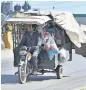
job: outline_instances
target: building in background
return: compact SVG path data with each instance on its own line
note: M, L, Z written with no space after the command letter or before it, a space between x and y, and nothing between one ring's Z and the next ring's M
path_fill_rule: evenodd
M6 15L10 13L13 9L13 2L11 1L3 1L1 4L1 13L6 14Z

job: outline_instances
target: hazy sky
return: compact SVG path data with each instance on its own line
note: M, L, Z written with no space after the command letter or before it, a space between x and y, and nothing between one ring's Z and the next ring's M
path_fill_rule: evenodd
M55 8L55 10L62 11L69 11L73 13L85 13L86 15L86 1L29 1L27 0L31 6L32 10L34 8L39 8L41 10L45 9L43 10L49 9L53 9L54 6ZM23 3L24 5L24 1L15 1L14 0L13 5L18 4L22 5Z

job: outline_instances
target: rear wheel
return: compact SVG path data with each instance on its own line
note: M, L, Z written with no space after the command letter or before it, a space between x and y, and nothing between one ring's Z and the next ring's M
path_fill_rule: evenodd
M56 71L57 79L61 79L63 76L63 66L62 65L58 65L56 69Z
M23 84L25 83L27 79L27 75L26 68L27 67L24 63L23 65L18 67L18 71L19 81L22 85Z

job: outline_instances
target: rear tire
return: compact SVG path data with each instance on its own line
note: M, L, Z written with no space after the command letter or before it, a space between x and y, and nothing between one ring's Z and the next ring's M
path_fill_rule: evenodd
M63 77L63 66L62 65L58 65L56 69L57 80L58 79L64 78Z
M18 71L19 81L22 85L23 84L25 83L27 79L27 75L26 68L27 67L24 63L23 65L18 67Z

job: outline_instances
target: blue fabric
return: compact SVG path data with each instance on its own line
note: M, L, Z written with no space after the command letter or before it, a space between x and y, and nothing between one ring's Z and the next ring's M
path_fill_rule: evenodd
M48 55L53 55L61 53L60 52L56 50L49 50L47 51Z

